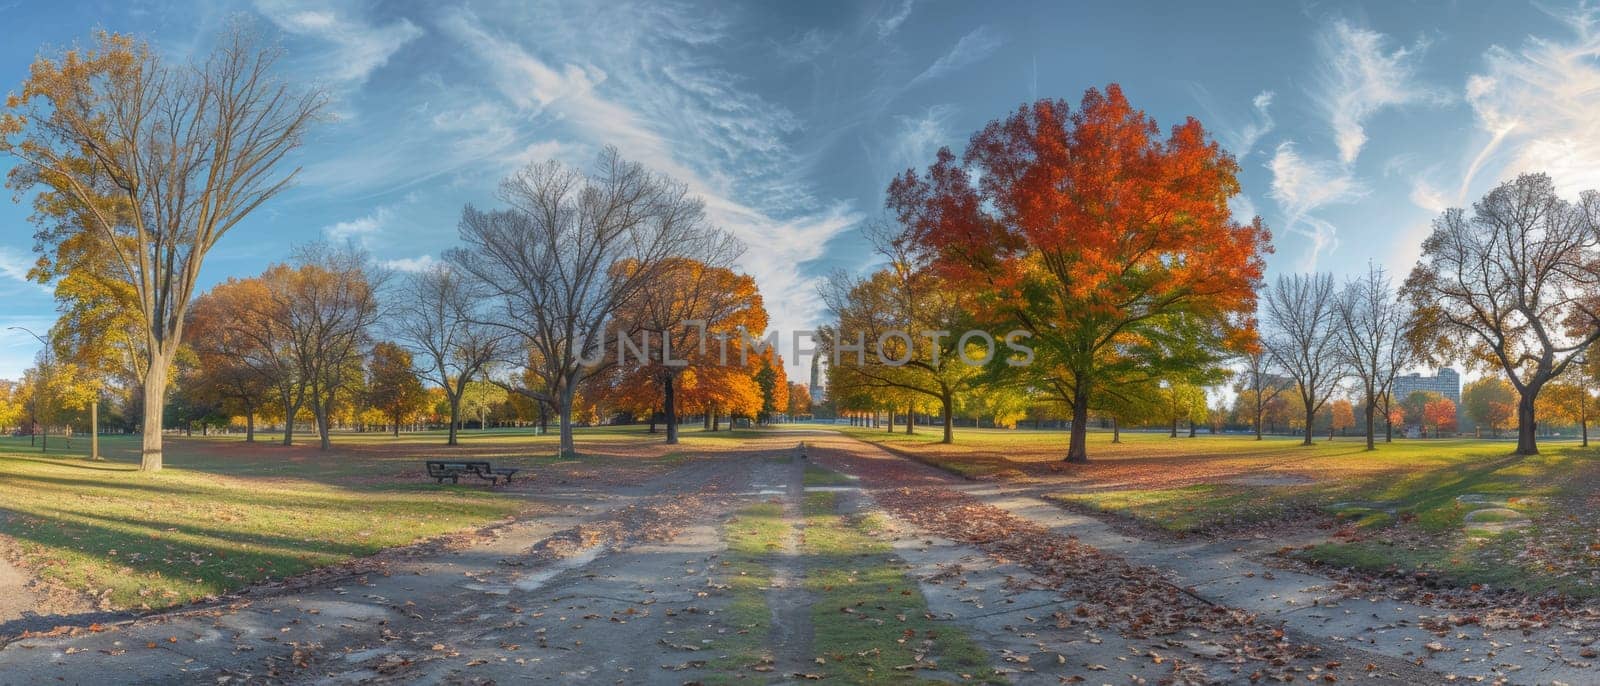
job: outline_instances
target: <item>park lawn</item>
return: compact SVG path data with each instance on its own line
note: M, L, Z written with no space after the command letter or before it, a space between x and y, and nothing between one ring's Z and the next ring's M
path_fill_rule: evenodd
M243 442L241 435L168 439L164 470L154 473L137 472L138 436L102 438L103 462L86 461L87 441L80 436L64 454L59 440L43 455L24 438L0 438L0 533L9 538L22 565L47 582L94 597L102 607L158 610L445 534L480 527L530 508L530 500L509 489L491 490L483 484L439 485L424 478L422 459L440 456L469 457L520 468L536 482L545 472L609 469L635 475L654 474L682 459L635 430L580 432L580 452L634 454L639 457L559 459L552 454L555 438L509 433L463 437L463 447L444 447L442 434L339 434L327 454L299 439L295 447ZM725 439L696 439L700 445Z
M957 429L954 445L938 443L939 436L926 431L914 436L850 428L850 434L959 474L1061 487L1047 496L1063 503L1132 519L1139 523L1172 532L1189 532L1238 527L1273 521L1304 508L1335 508L1361 517L1361 508L1380 513L1389 503L1466 478L1505 459L1514 445L1501 441L1410 439L1380 444L1377 451L1366 451L1361 437L1344 437L1303 447L1298 438L1230 435L1170 438L1166 433L1123 432L1121 444L1112 444L1109 432L1089 433L1089 464L1072 466L1061 461L1067 441L1066 431ZM1555 450L1570 444L1550 443Z
M1130 519L1175 534L1266 526L1312 510L1333 515L1349 526L1340 538L1293 554L1309 562L1376 573L1422 573L1445 584L1600 597L1600 517L1592 495L1600 489L1600 448L1585 449L1570 441L1543 441L1540 456L1513 456L1511 442L1462 439L1402 439L1367 452L1360 437L1320 440L1308 448L1294 438L1234 436L1169 437L1163 433L1124 432L1122 445L1112 445L1108 433L1090 432L1090 465L1061 464L1067 436L1065 431L957 430L955 445L938 444L938 436L852 429L848 433L955 472L1061 487L1046 497L1070 505ZM1504 522L1525 519L1527 526L1506 528Z
M1382 517L1358 510L1353 513L1364 526L1361 530L1295 553L1297 558L1321 564L1382 574L1425 575L1438 582L1461 587L1473 586L1533 593L1556 592L1584 598L1600 597L1600 516L1591 505L1596 486L1600 484L1600 450L1544 446L1541 456L1510 457L1457 473L1455 478L1417 484L1386 507Z

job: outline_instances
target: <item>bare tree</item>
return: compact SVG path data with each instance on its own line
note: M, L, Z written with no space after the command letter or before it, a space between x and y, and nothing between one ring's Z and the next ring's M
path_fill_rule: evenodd
M1389 275L1380 267L1370 264L1366 275L1349 282L1336 300L1340 354L1348 369L1360 380L1365 406L1364 416L1367 450L1375 450L1375 412L1381 396L1386 393L1399 369L1409 363L1409 346L1404 337L1409 323L1409 310L1398 300Z
M1294 275L1279 277L1266 296L1267 318L1272 330L1266 339L1266 346L1276 364L1294 381L1305 410L1304 445L1312 445L1316 413L1335 391L1343 376L1343 365L1338 354L1339 326L1333 278L1330 274Z
M1243 380L1251 393L1254 430L1256 440L1262 440L1264 416L1270 403L1291 385L1286 382L1287 377L1275 366L1272 354L1263 348L1251 351L1244 356L1245 367L1243 371Z
M180 346L186 314L205 255L227 231L286 187L297 171L274 173L283 158L296 147L327 102L321 91L294 91L271 74L281 51L262 45L248 27L238 23L220 37L216 48L200 63L167 65L153 50L124 35L101 33L94 48L36 60L28 80L0 117L0 150L21 160L10 172L10 186L20 191L42 186L44 194L72 204L83 230L94 232L113 251L115 276L131 289L143 340L143 448L141 470L161 469L163 409L169 368ZM55 234L45 239L59 241L71 236Z
M372 343L371 328L379 317L378 292L386 276L372 266L366 254L351 248L336 249L319 243L297 249L298 268L290 273L291 287L274 291L289 298L280 304L297 368L297 374L303 386L302 394L316 420L321 450L330 448L331 417L344 392L363 378L365 353ZM286 415L286 421L292 423L294 415Z
M1447 210L1435 219L1420 260L1405 283L1404 292L1417 311L1418 325L1414 339L1429 356L1491 361L1499 365L1518 394L1518 455L1537 455L1535 401L1543 386L1566 370L1600 334L1600 201L1600 192L1584 191L1576 203L1560 198L1551 179L1546 174L1524 174L1495 188L1473 205L1472 215L1457 207Z
M580 382L615 362L606 357L606 335L618 310L655 279L669 257L700 255L720 235L705 222L703 203L680 184L623 159L616 149L608 147L599 156L593 173L587 174L554 161L532 164L501 182L499 197L509 208L485 212L466 206L459 228L465 247L451 250L447 258L462 272L473 276L495 303L482 322L513 332L532 350L535 365L527 369L538 382L534 388L503 381L509 390L556 407L560 420L560 453L575 455L572 434L572 400Z
M473 284L449 264L440 264L408 277L400 293L393 329L400 342L417 354L419 374L442 388L446 394L450 412L448 445L457 445L462 399L469 382L486 373L489 364L504 357L508 351L508 334L505 329L480 322L482 315L477 312L478 294L473 292Z

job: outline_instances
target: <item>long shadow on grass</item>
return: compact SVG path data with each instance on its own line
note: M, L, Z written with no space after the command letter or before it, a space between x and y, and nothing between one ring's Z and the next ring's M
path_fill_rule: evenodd
M276 484L282 493L278 495L256 495L245 485L233 487L188 487L139 481L108 481L34 475L12 475L11 485L31 484L73 496L101 489L144 493L244 505L274 507L294 510L313 509L359 511L363 505L381 505L410 502L416 494L457 495L469 497L497 496L502 492L466 485L412 484L355 486L333 485L322 482L306 480L302 482L307 489L328 489L328 493L317 493ZM431 506L450 507L450 501L429 500Z

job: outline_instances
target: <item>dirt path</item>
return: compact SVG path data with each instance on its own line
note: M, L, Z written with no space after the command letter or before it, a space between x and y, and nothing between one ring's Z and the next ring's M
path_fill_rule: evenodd
M15 543L0 537L0 624L20 619L36 611L41 605L40 599L30 587L31 577L9 561L9 550ZM0 517L9 516L0 512Z
M289 593L244 599L225 606L193 608L116 625L86 627L16 640L0 648L0 684L64 681L71 683L408 682L422 680L454 682L515 681L604 673L608 682L633 681L648 668L651 680L679 683L689 679L669 667L695 668L670 645L673 636L708 620L704 573L721 542L715 524L735 502L747 497L752 457L694 461L643 488L553 495L570 503L563 511L503 527L493 538L466 548L397 561L367 575L317 584Z

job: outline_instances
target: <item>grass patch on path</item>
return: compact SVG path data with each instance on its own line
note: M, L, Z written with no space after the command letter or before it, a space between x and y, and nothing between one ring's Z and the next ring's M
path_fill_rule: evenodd
M802 552L807 558L807 587L817 598L811 617L815 633L813 649L824 662L816 666L816 674L844 683L939 681L927 675L933 673L987 682L1000 682L982 648L956 626L927 620L928 605L916 581L907 576L888 545L873 535L879 525L873 517L854 519L840 514L837 492L808 492L803 509L807 526Z
M725 524L724 535L728 546L720 566L733 599L723 611L723 623L730 626L727 631L701 637L712 642L706 647L716 655L707 661L712 683L730 683L771 668L773 656L769 648L772 634L772 615L765 598L772 579L770 556L777 554L790 534L790 526L783 516L783 505L768 501L742 508Z
M856 484L857 480L839 472L826 469L813 465L807 465L804 469L803 486L812 487L851 486Z

